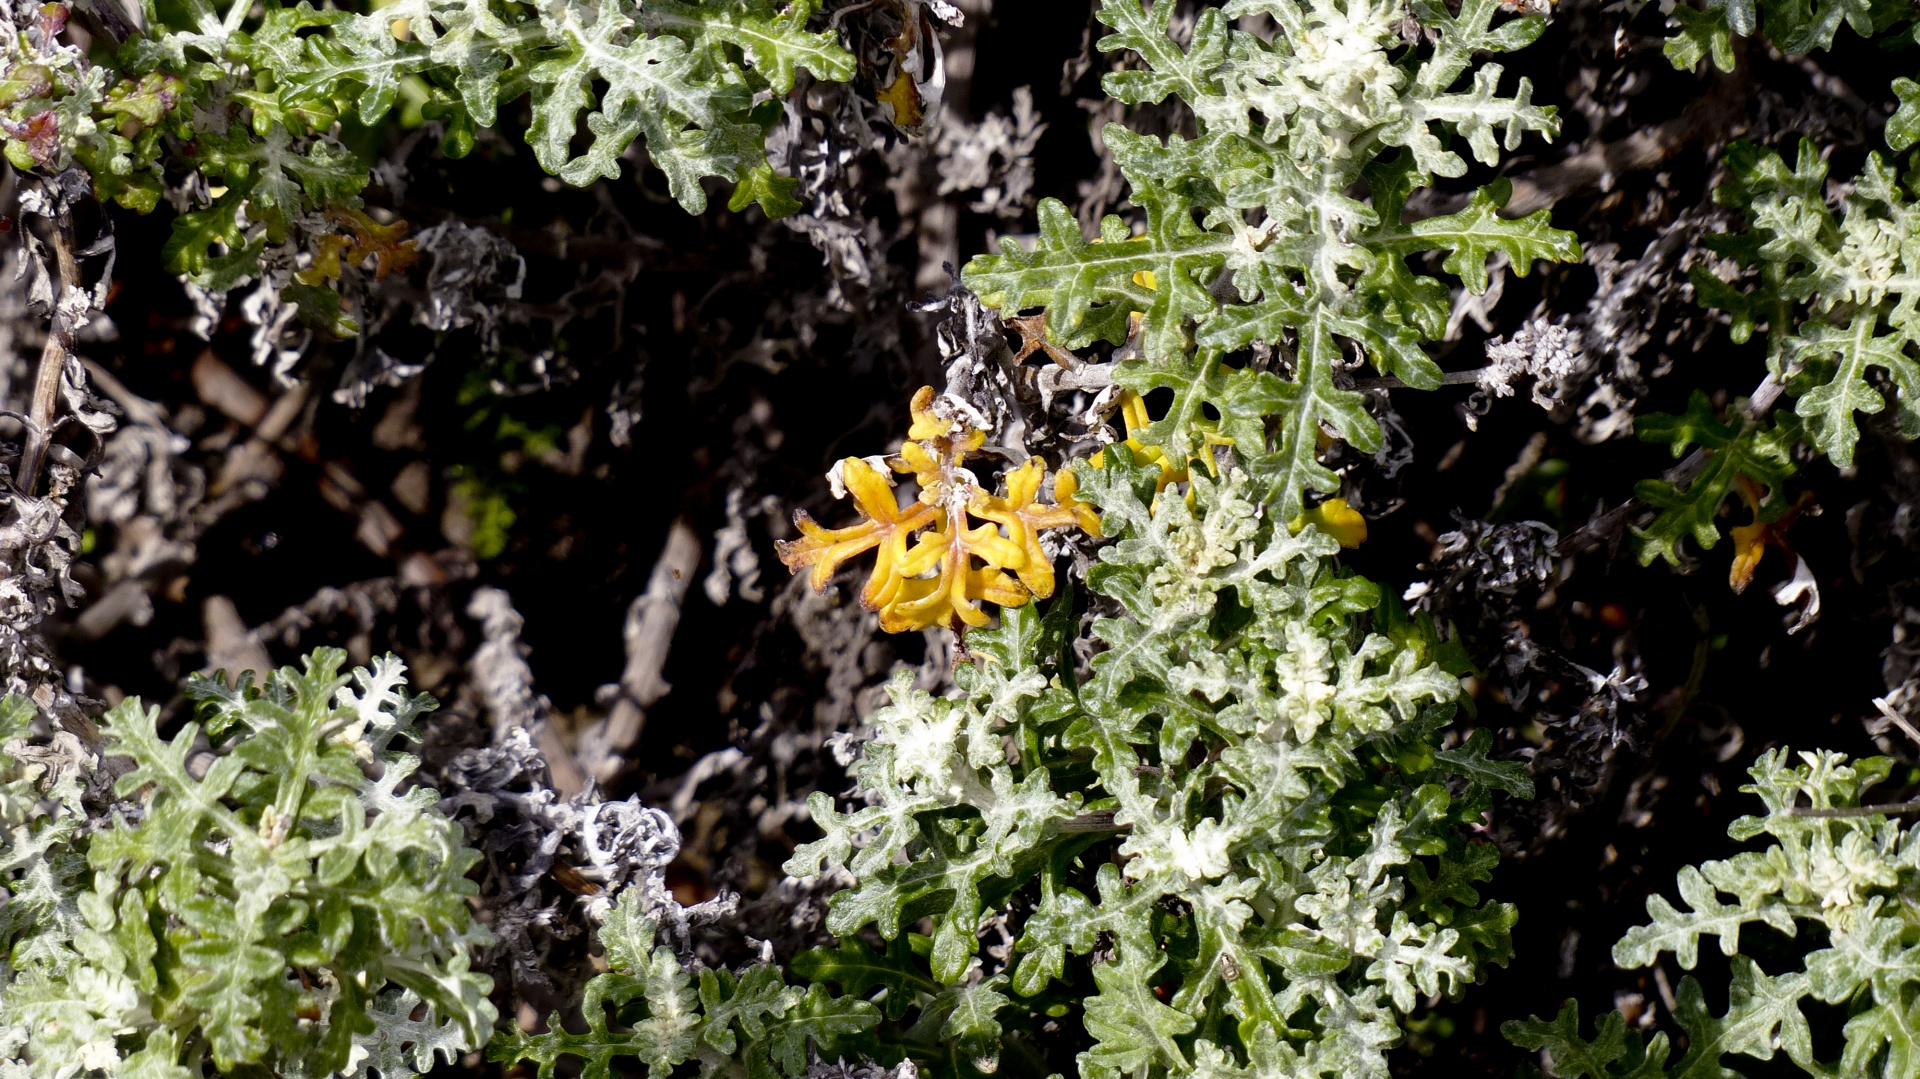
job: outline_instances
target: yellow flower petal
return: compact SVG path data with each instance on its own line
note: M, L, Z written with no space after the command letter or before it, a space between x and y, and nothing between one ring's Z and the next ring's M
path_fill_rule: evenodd
M1289 524L1290 532L1297 534L1310 524L1335 539L1341 547L1350 549L1359 547L1367 538L1367 524L1365 518L1343 499L1337 497L1326 500L1293 519Z

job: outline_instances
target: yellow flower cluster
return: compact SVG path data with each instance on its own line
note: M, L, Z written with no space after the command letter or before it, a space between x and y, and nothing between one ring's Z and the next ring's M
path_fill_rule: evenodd
M1100 520L1091 506L1072 497L1078 485L1069 471L1055 474L1053 506L1036 502L1046 472L1037 457L1004 474L1006 494L994 495L981 487L963 461L981 448L986 434L963 421L935 415L933 388L923 386L911 403L912 425L902 451L884 462L892 472L912 475L919 487L919 498L906 509L899 508L891 477L861 458L846 458L839 465L841 480L863 520L840 530L821 527L802 510L794 514L801 538L777 544L780 558L793 571L810 568L812 587L822 591L842 563L868 550L877 550L875 565L859 599L878 615L883 631L902 632L944 624L958 631L986 625L990 618L978 605L983 601L1011 608L1053 594L1053 566L1038 542L1042 529L1072 526L1098 537Z

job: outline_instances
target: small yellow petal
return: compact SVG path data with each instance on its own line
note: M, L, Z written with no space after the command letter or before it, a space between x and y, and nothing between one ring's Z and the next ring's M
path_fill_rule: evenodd
M1122 390L1119 398L1121 414L1130 438L1135 436L1151 422L1144 400L1138 393L1132 390Z
M1289 524L1290 532L1297 534L1310 524L1335 539L1341 547L1350 549L1359 547L1367 539L1367 524L1365 518L1343 499L1337 497L1328 499L1293 519Z
M950 433L952 425L950 421L937 417L932 408L935 392L931 386L923 386L915 395L910 404L911 423L908 440L919 441L943 437Z
M1734 526L1730 531L1736 551L1730 567L1729 584L1735 593L1741 593L1751 582L1766 551L1768 526L1757 521L1747 525Z

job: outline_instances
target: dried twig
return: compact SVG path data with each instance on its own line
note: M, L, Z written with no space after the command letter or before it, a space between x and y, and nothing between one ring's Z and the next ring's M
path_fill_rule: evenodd
M1888 720L1903 731L1916 745L1920 747L1920 733L1891 703L1886 697L1877 697L1873 702L1879 712Z
M510 596L502 589L484 587L474 590L466 614L482 624L485 639L471 657L470 668L493 725L493 744L505 745L515 729L526 729L544 757L554 788L569 799L586 788L586 780L551 721L549 702L533 690L533 673L525 658L526 647L519 637L525 621L513 607Z
M74 350L74 310L70 297L81 288L80 272L74 253L71 214L63 208L53 219L52 243L59 279L54 301L50 327L38 366L29 414L26 418L26 440L18 473L14 478L16 490L29 495L34 494L50 445L65 367Z
M624 754L637 742L645 722L646 711L672 689L662 673L680 617L681 608L701 558L701 542L685 518L676 518L642 595L636 598L628 610L624 633L628 660L619 684L620 693L608 717L583 735L576 755L583 773L604 783L612 779L624 763Z
M1396 376L1356 378L1352 386L1358 390L1407 388L1407 384ZM1464 385L1477 383L1488 367L1483 367L1443 373L1441 385Z

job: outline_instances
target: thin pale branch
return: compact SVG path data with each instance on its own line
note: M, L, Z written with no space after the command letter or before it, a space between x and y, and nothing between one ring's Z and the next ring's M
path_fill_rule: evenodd
M1826 819L1880 816L1897 816L1920 812L1920 798L1903 802L1853 807L1822 808L1794 806L1785 810L1784 815L1789 817Z
M80 273L74 250L71 216L63 211L53 220L52 243L60 283L55 295L49 331L38 366L27 424L26 441L18 472L14 479L16 490L29 495L34 493L50 446L61 383L67 360L73 353L75 326L69 297L81 287Z

